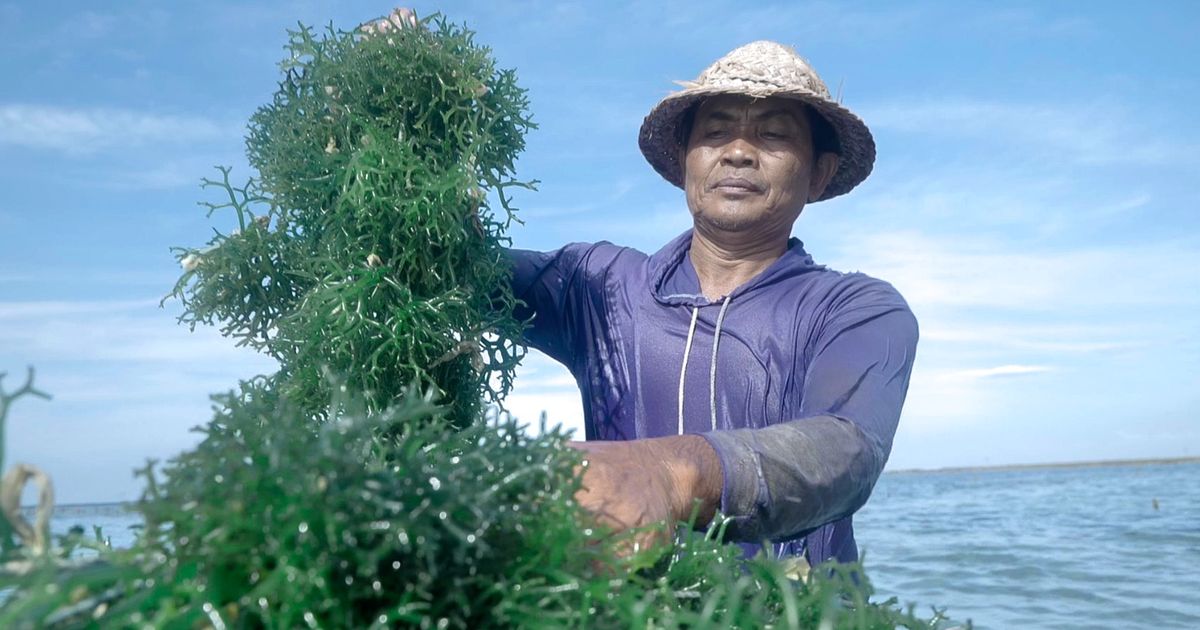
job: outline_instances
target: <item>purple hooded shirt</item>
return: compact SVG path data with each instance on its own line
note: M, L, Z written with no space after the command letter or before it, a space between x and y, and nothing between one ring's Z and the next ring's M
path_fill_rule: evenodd
M652 255L606 243L568 245L551 253L511 250L516 296L527 304L517 316L532 319L526 340L570 369L582 392L587 440L623 440L698 433L708 440L720 459L724 479L720 511L730 518L726 538L745 543L774 542L777 555L805 555L810 564L858 559L850 516L865 503L887 459L909 381L918 334L916 320L898 292L888 284L859 273L840 273L816 264L793 237L786 252L767 269L717 302L704 298L689 252L693 233L689 230Z

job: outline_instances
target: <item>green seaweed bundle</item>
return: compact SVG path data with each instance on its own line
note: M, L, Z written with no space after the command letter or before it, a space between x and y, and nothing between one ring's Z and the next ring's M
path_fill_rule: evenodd
M497 70L486 48L474 45L472 33L437 19L426 28L405 28L380 37L331 29L323 37L302 26L291 35L282 80L272 102L255 112L249 126L246 154L259 175L242 186L231 184L228 170L204 185L220 190L221 203L207 203L210 212L232 212L239 227L229 234L217 233L205 248L176 250L187 269L173 292L184 304L183 322L219 324L223 333L278 360L281 367L272 384L304 409L319 413L330 401L327 373L335 374L363 397L369 411L385 409L413 385L434 389L458 428L478 418L482 398L498 402L508 390L523 349L512 341L520 336L501 235L513 216L508 189L532 185L514 178L514 164L531 124L526 99L511 70Z
M745 561L739 547L721 543L721 519L704 532L681 526L673 544L627 556L622 536L600 530L575 501L581 457L555 428L531 436L513 419L484 404L503 400L523 351L504 256L504 231L513 217L507 189L531 185L514 179L514 163L530 127L525 94L466 30L434 17L421 26L374 33L294 31L278 92L251 120L246 148L258 176L237 186L226 169L205 184L221 193L208 211L232 213L238 231L217 234L205 247L176 250L186 270L172 294L184 303L183 323L218 325L224 334L278 360L280 369L214 398L215 413L198 444L157 471L146 465L141 533L132 548L114 550L67 535L50 554L7 540L2 559L14 570L0 572L0 627L328 628L339 627L504 628L682 628L935 627L941 617L925 621L891 603L869 604L870 586L859 567L820 567L804 582L790 580L783 565L764 556ZM72 552L86 547L95 555L80 559Z

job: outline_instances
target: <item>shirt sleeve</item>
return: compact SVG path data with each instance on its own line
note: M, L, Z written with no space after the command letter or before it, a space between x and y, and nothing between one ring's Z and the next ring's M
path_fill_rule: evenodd
M853 513L865 503L888 458L910 378L918 335L917 322L902 298L886 283L875 281L833 310L796 366L804 371L801 417L768 427L711 432L704 435L719 456L724 477L720 511L732 519L725 532L731 539L756 542L789 540Z
M530 324L523 334L526 342L576 372L576 362L586 354L585 345L590 337L602 330L605 310L605 284L608 267L614 254L612 246L606 243L573 243L555 251L545 252L514 249L507 250L513 274L512 285L515 296L520 302L513 315Z

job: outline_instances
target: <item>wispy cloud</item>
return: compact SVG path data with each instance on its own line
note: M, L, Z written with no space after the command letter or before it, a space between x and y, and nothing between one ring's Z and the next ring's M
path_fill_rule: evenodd
M1098 103L1061 104L1028 102L1010 102L945 97L934 100L906 100L859 107L874 129L921 135L926 138L965 138L984 145L1004 146L1046 159L1079 164L1110 165L1130 164L1147 166L1193 162L1195 146L1157 135L1142 121L1124 114L1119 107Z
M9 104L0 106L0 144L64 152L71 155L82 155L111 149L156 144L175 145L230 137L238 134L238 126L218 122L207 118L182 115L167 115L112 108L71 108L42 105Z
M116 313L126 313L150 308L159 304L157 299L144 298L146 299L78 301L55 300L37 301L0 302L0 320L44 320L50 318L69 316L91 316Z
M214 328L201 326L192 331L176 323L172 312L158 308L157 297L133 300L93 301L40 301L0 303L0 357L38 357L40 361L100 362L112 365L137 363L144 367L151 363L166 364L223 366L256 372L270 369L272 361L249 350L235 347L233 341L221 337Z
M1002 365L996 367L968 369L949 374L949 378L959 378L973 380L1035 374L1049 372L1053 370L1050 366L1034 365Z
M1152 242L1104 247L1080 246L1050 250L1015 249L1001 239L960 235L937 237L911 232L860 235L845 254L846 268L858 268L893 282L913 303L927 306L982 307L1028 311L1073 311L1103 307L1130 307L1200 305L1200 280L1192 270L1200 268L1200 249L1186 241Z

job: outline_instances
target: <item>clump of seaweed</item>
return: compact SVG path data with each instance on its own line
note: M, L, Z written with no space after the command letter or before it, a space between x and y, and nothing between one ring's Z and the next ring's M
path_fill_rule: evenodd
M79 539L63 539L53 555L4 537L3 560L25 562L0 574L0 627L163 627L676 628L935 627L892 603L869 604L870 586L858 567L818 567L804 583L790 580L782 565L765 557L745 561L738 547L721 543L721 522L703 532L682 527L673 544L625 557L621 538L599 530L575 502L581 458L558 429L530 436L511 417L488 414L484 401L501 402L522 352L504 255L504 230L513 218L508 189L531 185L514 179L514 163L530 123L525 94L466 30L434 16L421 27L317 34L302 26L292 34L279 91L252 119L246 148L259 177L235 186L227 169L205 183L223 196L207 208L236 216L237 232L216 234L206 247L176 250L185 271L172 294L184 304L184 324L217 324L225 335L276 358L281 369L214 398L215 416L203 429L200 444L156 471L153 462L142 471L147 488L138 506L145 528L131 549L104 549L85 561L64 562Z
M228 168L204 185L219 190L222 201L206 204L210 212L232 212L239 227L231 234L216 234L204 249L177 249L186 269L173 293L184 305L183 323L219 324L224 334L270 355L281 363L272 385L305 410L322 410L331 398L326 372L339 375L346 387L362 393L368 411L384 410L413 385L436 390L455 426L466 426L479 416L483 397L498 402L508 390L523 348L515 343L521 328L511 315L514 302L502 247L503 230L513 218L509 189L532 186L514 178L514 165L530 123L525 95L511 70L497 70L487 49L474 44L473 34L437 18L426 28L397 29L385 37L330 30L322 38L304 26L292 34L275 99L252 115L247 140L247 157L260 176L239 187L231 182ZM489 375L499 381L495 390L487 383Z

